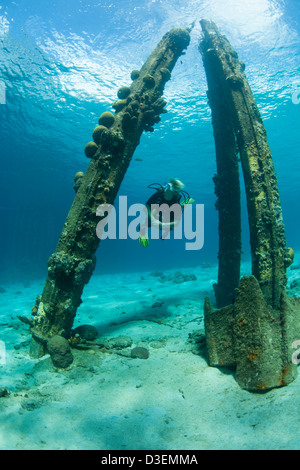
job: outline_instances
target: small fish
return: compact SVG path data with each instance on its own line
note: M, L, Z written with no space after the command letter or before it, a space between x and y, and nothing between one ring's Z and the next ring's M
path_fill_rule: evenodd
M140 158L135 158L135 161L140 161L138 162L144 161Z

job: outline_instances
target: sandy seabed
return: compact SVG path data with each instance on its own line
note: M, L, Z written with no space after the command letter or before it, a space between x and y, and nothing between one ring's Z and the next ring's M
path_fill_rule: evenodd
M0 343L5 349L5 363L0 366L0 389L6 388L9 395L0 397L0 450L50 449L55 450L179 450L240 449L300 449L300 376L288 386L257 394L242 390L236 382L232 371L209 367L201 343L194 342L204 336L203 307L205 295L214 303L213 284L218 276L216 266L206 264L198 267L166 271L162 274L149 272L95 275L85 289L82 304L77 314L74 327L85 324L93 325L98 329L99 335L96 342L124 336L131 338L132 345L124 349L106 349L96 346L87 351L72 349L74 361L68 369L56 369L48 354L40 360L29 357L30 334L28 327L17 319L16 315L29 315L36 296L42 292L44 279L24 286L20 283L2 286L0 312ZM300 269L289 270L289 295L299 295ZM138 345L149 350L149 358L143 359L130 357L130 350ZM183 282L177 282L176 271L191 277ZM246 262L243 266L243 274L249 274L250 267Z

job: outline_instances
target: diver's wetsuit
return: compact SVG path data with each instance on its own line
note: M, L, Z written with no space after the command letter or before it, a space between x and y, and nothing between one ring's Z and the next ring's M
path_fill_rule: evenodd
M169 185L165 185L162 189L158 189L148 200L146 203L146 206L148 210L148 216L149 224L151 224L151 205L160 205L165 204L169 206L170 207L174 204L179 204L180 202L181 197L182 197L180 193L174 193L172 199L170 200L165 199L164 194L166 190L167 190ZM174 222L174 214L172 211L170 214L170 223ZM162 219L163 215L161 211L159 214L159 221L162 222Z
M153 226L163 231L161 238L163 241L168 235L171 230L175 229L179 222L180 222L185 205L190 204L195 201L193 200L186 191L181 190L175 191L170 183L164 186L160 185L160 183L153 183L147 187L157 191L146 201L147 215L145 222L140 225L140 231L139 242L141 246L145 247L149 246L148 232L148 228ZM166 194L173 197L170 199L166 199ZM184 199L180 203L182 195Z

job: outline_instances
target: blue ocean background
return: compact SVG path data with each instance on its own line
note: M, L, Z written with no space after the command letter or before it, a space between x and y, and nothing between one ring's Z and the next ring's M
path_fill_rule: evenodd
M202 34L199 19L213 20L246 65L246 74L264 121L277 175L288 245L295 250L295 262L287 271L289 297L300 297L299 183L300 165L300 23L300 5L299 0L128 0L44 0L0 1L0 182L0 450L7 450L164 450L289 450L299 450L300 375L286 387L275 388L263 393L253 393L239 387L232 370L209 366L205 351L205 329L203 307L206 297L215 308L214 285L218 275L218 214L216 210L213 178L216 172L215 150L205 71L198 48ZM164 183L171 177L180 178L197 204L204 204L204 245L201 250L187 251L184 240L151 240L149 248L142 248L136 240L104 240L99 245L95 273L85 287L73 327L88 325L98 333L89 350L72 347L73 363L67 368L56 367L49 354L37 359L30 354L31 334L28 323L36 297L42 293L47 273L47 261L54 251L74 198L74 174L89 167L84 149L102 112L111 110L120 86L131 84L130 71L140 68L165 33L175 27L192 27L190 46L178 61L164 90L167 110L153 132L143 134L117 196L127 196L128 204L145 203L153 192L146 187L153 182ZM241 275L251 273L248 220L243 178L241 171L243 253ZM144 355L134 359L133 348L141 348ZM98 452L96 465L103 464Z
M266 127L279 185L288 245L299 251L299 181L300 141L299 122L300 106L295 99L300 89L300 56L299 35L300 5L298 1L242 0L187 0L182 3L174 0L62 1L28 0L24 2L3 1L0 6L0 78L2 98L0 108L1 175L0 204L1 229L0 234L1 260L0 283L45 278L48 258L54 251L65 220L74 198L73 179L76 171L85 171L89 163L84 154L85 144L92 139L92 132L102 111L112 111L111 105L116 99L118 87L131 84L130 75L132 69L139 69L164 34L173 27L190 27L194 22L190 45L175 67L164 93L168 111L152 133L144 133L120 189L119 195L127 195L129 204L145 202L152 193L146 186L154 182L164 183L172 176L180 178L195 201L205 206L204 247L198 251L185 251L185 240L152 241L149 248L143 250L135 240L105 240L98 249L96 273L110 273L194 266L204 263L217 263L218 243L218 216L216 211L213 178L216 171L214 143L205 73L198 47L201 36L200 19L213 20L227 37L246 65L246 73ZM243 261L250 258L247 213L243 191Z

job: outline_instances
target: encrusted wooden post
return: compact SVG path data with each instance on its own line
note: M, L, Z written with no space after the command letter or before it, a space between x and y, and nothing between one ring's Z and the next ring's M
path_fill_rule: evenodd
M216 73L214 55L206 53L208 46L204 40L200 45L200 50L202 54L208 85L208 97L212 113L212 120L215 144L217 172L213 179L215 184L215 191L217 198L216 206L219 216L219 249L218 258L219 262L218 275L218 283L214 285L215 294L218 309L233 302L235 290L239 286L241 255L241 216L240 193L238 158L238 152L234 130L228 111L228 104L222 78Z
M223 98L226 103L228 122L232 123L236 137L240 155L245 184L249 220L252 263L252 273L258 281L268 304L275 308L279 308L282 294L285 290L287 280L286 275L286 270L288 254L286 247L285 233L276 176L264 126L258 109L244 71L245 65L238 60L238 56L226 38L220 34L214 23L202 20L201 25L204 32L204 38L201 44L201 51L204 58L204 65L209 63L214 69L214 73L222 87Z
M264 126L244 71L245 65L238 60L238 56L226 38L220 34L214 23L202 20L201 24L204 34L200 49L202 55L210 89L209 94L213 115L226 121L222 127L231 126L237 140L245 183L249 221L252 264L252 275L241 279L234 302L214 312L207 298L204 305L206 340L209 364L213 366L234 366L236 370L236 379L242 388L253 391L270 389L290 383L296 377L296 366L292 360L292 343L300 338L299 304L286 296L286 267L292 263L292 250L286 248L285 234L276 176ZM233 136L229 141L230 131L226 132L224 145L230 159L230 148L233 148ZM227 183L223 177L219 184L224 185L224 196L221 187L217 193L218 197L229 197L226 187ZM224 246L230 256L231 250L225 243L227 236L227 228L225 232L220 231L220 237L225 236ZM235 187L234 193L237 198L237 179L228 174ZM216 151L221 143L219 134L215 131ZM212 98L212 90L216 94ZM225 205L229 202L221 201Z
M38 297L32 311L33 317L32 335L33 341L32 354L41 354L45 351L46 339L58 333L68 338L77 309L81 302L81 297L84 285L88 283L95 266L95 253L99 243L96 233L96 226L101 219L96 216L97 206L106 203L113 204L135 149L139 142L143 130L153 131L153 125L160 121L159 114L165 112L166 102L161 98L165 83L170 79L172 70L177 60L190 41L189 32L184 29L176 28L166 33L139 71L133 71L131 77L133 81L130 87L121 87L118 92L119 100L114 103L115 114L107 112L100 116L99 125L94 129L92 142L88 143L84 151L91 161L85 175L77 174L74 187L77 192L54 253L48 260L48 274L42 295Z

